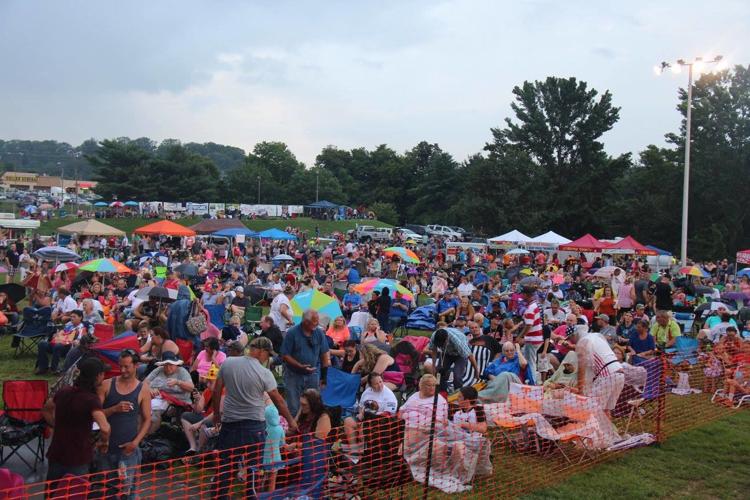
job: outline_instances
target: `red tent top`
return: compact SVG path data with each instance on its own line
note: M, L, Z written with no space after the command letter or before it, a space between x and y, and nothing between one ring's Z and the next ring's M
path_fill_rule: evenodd
M742 250L736 253L736 262L739 264L750 264L750 249L746 249L748 250Z
M595 238L591 234L587 233L587 234L569 243L561 245L558 248L563 251L588 252L598 252L606 248L607 244L600 241Z
M135 229L134 234L150 235L188 236L195 236L197 233L193 230L168 220L163 220Z
M640 243L631 236L626 236L626 237L615 243L608 245L604 250L632 250L637 255L657 255L657 252L646 247Z

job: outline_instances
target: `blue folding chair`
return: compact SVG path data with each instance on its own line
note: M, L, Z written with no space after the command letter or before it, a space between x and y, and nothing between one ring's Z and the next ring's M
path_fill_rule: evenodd
M698 339L684 336L676 337L674 348L665 349L665 352L672 355L671 359L671 363L676 365L686 361L691 365L698 363L698 355L699 343Z
M355 409L357 396L361 383L361 377L356 374L351 374L329 366L327 373L326 385L321 394L322 401L327 408L341 408L343 417L353 414Z
M626 401L631 408L623 434L627 434L629 427L634 416L638 416L643 431L643 414L646 412L641 410L643 407L655 403L663 393L661 386L662 368L662 360L657 357L646 361L637 365L646 369L647 375L645 383L639 397Z
M254 496L260 500L315 499L323 499L324 485L328 472L328 465L329 447L325 440L318 439L312 434L307 434L302 437L302 450L301 457L281 462L265 465L254 466L250 468L251 474L251 486ZM301 461L301 476L299 482L277 489L272 492L256 492L256 474L260 471L266 472L282 466L293 465Z
M213 305L208 305L204 306L207 311L209 315L210 322L220 330L224 328L225 324L224 317L226 310L223 304L217 304Z
M679 312L674 312L674 320L680 325L683 334L688 334L692 332L695 319L695 313Z
M23 323L18 332L13 337L12 345L15 349L15 357L24 354L35 354L37 344L43 340L47 340L55 331L55 327L51 320L52 308L48 307L39 308L27 307L23 309Z
M349 326L350 338L352 340L353 340L358 343L360 342L360 338L362 331L361 327L355 326Z

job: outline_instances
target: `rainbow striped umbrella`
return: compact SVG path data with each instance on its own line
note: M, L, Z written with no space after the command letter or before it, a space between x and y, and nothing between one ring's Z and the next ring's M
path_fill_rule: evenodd
M87 271L105 273L110 273L127 274L132 272L132 270L126 266L110 258L102 258L85 262L78 267L79 271Z
M389 247L384 249L384 255L391 257L395 255L402 259L405 262L417 264L420 263L420 260L416 254L416 253L411 250L407 249L403 247Z
M703 278L711 276L698 267L696 266L686 266L688 267L683 267L679 269L679 273L688 276L705 277Z
M317 290L309 290L304 292L297 294L290 302L295 323L299 323L304 312L311 309L317 311L319 314L328 316L331 320L342 315L338 300Z
M354 290L363 295L371 293L374 290L379 292L387 286L392 297L394 297L397 290L405 297L411 300L413 297L411 291L401 285L397 281L390 279L371 278L354 286Z

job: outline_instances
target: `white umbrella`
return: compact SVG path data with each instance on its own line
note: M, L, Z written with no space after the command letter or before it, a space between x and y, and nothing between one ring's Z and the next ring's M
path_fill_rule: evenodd
M624 273L622 269L616 266L606 266L597 270L593 275L594 277L609 278L614 274L615 270L619 270Z
M291 256L287 254L280 254L272 258L273 261L295 261L295 259Z
M519 248L516 248L506 252L506 255L519 255L528 254L531 253L527 250Z

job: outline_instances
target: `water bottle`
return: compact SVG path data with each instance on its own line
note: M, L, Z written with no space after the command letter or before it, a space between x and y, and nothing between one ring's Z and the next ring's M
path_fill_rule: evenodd
M127 470L127 465L121 459L118 464L118 474L120 482L120 488L123 494L127 496L129 492L127 486L128 475Z

